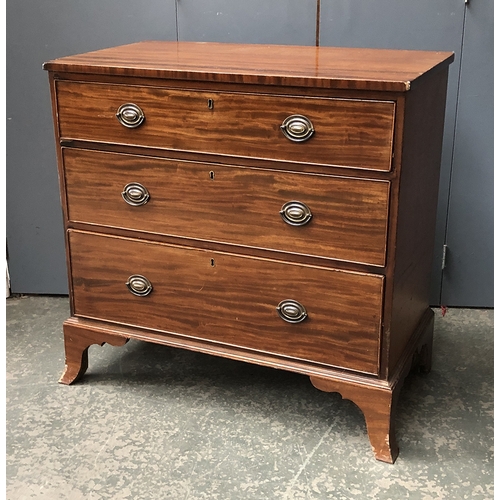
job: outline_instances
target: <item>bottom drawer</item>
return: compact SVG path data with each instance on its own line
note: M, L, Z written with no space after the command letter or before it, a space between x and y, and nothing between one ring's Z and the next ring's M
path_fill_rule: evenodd
M378 374L383 288L383 276L378 276L221 253L211 251L77 231L69 231L73 296L75 315L157 330L286 357L374 374ZM295 302L281 304L285 299ZM148 281L153 288L149 292Z

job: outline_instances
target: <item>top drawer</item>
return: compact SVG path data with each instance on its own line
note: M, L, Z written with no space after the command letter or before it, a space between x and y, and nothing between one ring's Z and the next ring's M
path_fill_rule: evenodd
M162 88L60 81L57 84L57 100L61 138L84 140L217 154L386 171L391 169L395 103L391 101L333 99L169 89ZM133 127L122 125L116 115L122 104L135 104L145 116L141 124ZM314 131L309 138L299 137L306 132L307 122L311 123ZM290 116L287 130L291 138L286 137L282 129ZM128 117L133 121L135 117L133 110ZM292 118L296 115L307 118L304 126L304 118Z

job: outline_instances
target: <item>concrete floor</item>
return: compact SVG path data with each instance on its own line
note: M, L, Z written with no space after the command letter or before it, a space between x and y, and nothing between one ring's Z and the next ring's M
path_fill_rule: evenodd
M336 394L321 393L303 376L131 340L125 347L91 346L89 353L89 369L82 382L70 387L57 384L64 364L61 323L69 314L67 297L28 297L7 299L7 496L8 500L41 498L54 500L107 499L241 500L280 499L493 499L493 310L449 310L444 319L439 312L436 317L433 371L429 375L411 374L400 395L396 416L400 455L394 466L374 461L362 414L354 404Z

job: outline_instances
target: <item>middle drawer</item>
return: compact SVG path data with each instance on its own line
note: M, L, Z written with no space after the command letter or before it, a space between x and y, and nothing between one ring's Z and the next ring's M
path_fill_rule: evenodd
M201 240L322 257L379 266L385 266L387 224L390 182L386 181L307 174L171 160L121 154L72 149L63 150L69 221L163 234Z

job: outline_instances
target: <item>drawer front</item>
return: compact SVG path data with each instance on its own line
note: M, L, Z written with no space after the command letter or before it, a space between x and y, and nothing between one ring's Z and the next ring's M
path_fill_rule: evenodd
M281 356L374 374L378 373L383 285L383 277L279 262L123 238L70 230L71 265L75 315L153 329ZM296 300L305 308L307 316L302 322L290 323L280 317L276 308L284 300ZM129 290L126 283L136 292L147 291L146 283L129 278L134 275L144 276L151 284L153 289L147 296L137 296ZM289 319L297 319L299 307L291 305L280 310Z
M391 101L352 100L328 98L303 98L282 96L166 89L147 87L71 82L57 82L57 97L61 138L77 139L217 154L389 171L391 167L395 104ZM314 134L303 142L287 139L280 128L286 118L296 115L308 117L313 126ZM140 106L145 118L136 128L121 125L116 115L121 105L130 103ZM291 120L286 130L300 136L304 131L299 120ZM128 115L131 121L138 117L132 110Z
M325 176L159 159L121 154L64 149L64 161L68 203L68 213L71 221L88 223L261 248L383 266L385 261L389 191L390 183L385 181ZM136 200L128 191L143 187L144 200Z

